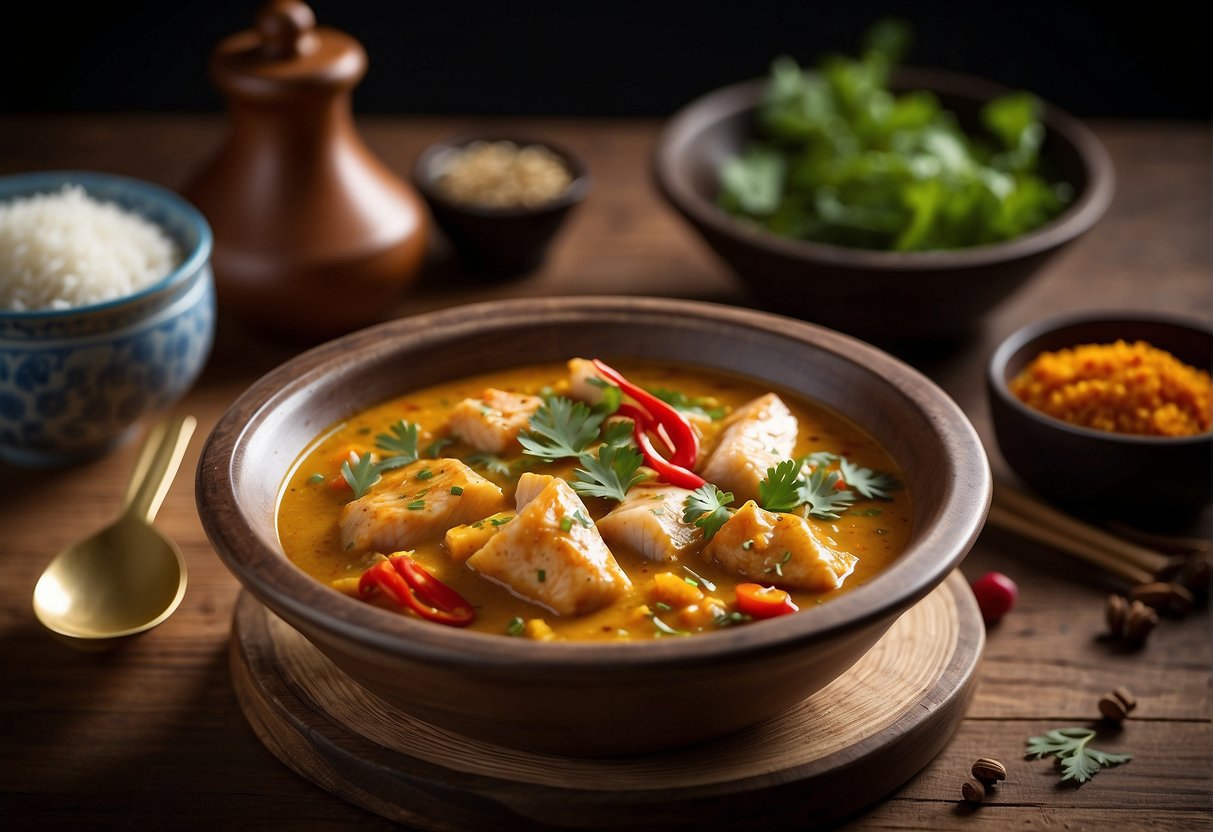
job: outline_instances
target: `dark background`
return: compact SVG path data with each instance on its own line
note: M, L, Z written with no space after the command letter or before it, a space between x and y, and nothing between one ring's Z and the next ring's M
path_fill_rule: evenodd
M853 51L866 24L886 13L909 21L917 32L911 63L963 70L1036 93L1081 116L1209 118L1211 106L1210 2L1079 2L1075 0L1003 2L872 2L865 0L790 3L736 2L728 6L713 4L446 1L426 4L364 0L313 0L319 22L348 31L364 43L371 59L370 73L354 95L358 112L545 115L666 115L695 96L728 82L763 74L772 56L786 52L806 63L829 50ZM208 52L222 36L251 25L257 1L129 0L57 3L34 0L0 0L0 111L215 110L223 104L205 77Z

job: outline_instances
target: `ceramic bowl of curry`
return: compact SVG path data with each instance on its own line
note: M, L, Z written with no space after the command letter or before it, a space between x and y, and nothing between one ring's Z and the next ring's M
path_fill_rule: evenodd
M509 747L578 756L620 755L686 746L772 719L820 689L856 662L906 609L935 588L964 557L983 525L991 494L990 473L980 440L962 412L937 386L913 369L869 345L817 326L757 312L688 301L632 298L562 298L521 300L444 310L363 330L300 355L256 382L224 415L207 441L197 474L197 501L202 522L216 551L247 591L302 634L355 682L414 717L451 732ZM403 467L383 463L382 482L392 482L389 495L419 510L457 493L464 500L496 475L451 440L407 433L405 418L427 427L432 402L455 397L451 381L500 373L511 389L530 389L525 367L558 367L577 356L604 359L628 372L665 373L693 390L714 380L725 405L761 390L820 407L838 424L871 440L871 458L861 440L845 440L836 454L883 460L899 474L897 502L855 504L821 527L844 535L852 522L893 528L900 549L877 573L862 575L820 605L810 600L793 614L720 619L695 633L652 600L632 626L607 623L607 637L575 632L581 608L554 612L561 599L544 595L532 606L559 636L551 640L512 630L514 611L494 612L462 569L433 573L468 597L477 621L466 628L334 590L396 562L376 555L336 581L319 580L297 552L296 533L333 503L344 513L375 495L373 483L361 496L324 497L324 489L359 488L372 455L359 451L359 442L381 441L416 460ZM518 513L467 561L488 575L487 552L526 521L521 492L527 476L541 481L562 464L539 461L517 477ZM551 566L499 595L503 604L526 604L554 580ZM554 534L591 535L601 512L596 506L588 517L569 511ZM459 456L483 475L448 485L445 456ZM793 564L775 557L756 581L775 585L786 581ZM638 560L617 549L618 562L639 586ZM723 583L720 563L700 559L701 577ZM388 414L401 422L375 439L372 423ZM710 545L751 505L738 502ZM325 534L340 554L335 513ZM348 561L357 562L365 545L350 539ZM291 509L313 488L313 508ZM670 464L675 469L681 438L673 436ZM549 407L562 388L537 395ZM645 449L643 471L660 464ZM439 557L418 544L416 559ZM770 502L769 484L751 498ZM347 433L334 464L324 462ZM326 464L342 465L342 475L319 470ZM733 585L711 588L731 598ZM736 540L736 553L752 548Z

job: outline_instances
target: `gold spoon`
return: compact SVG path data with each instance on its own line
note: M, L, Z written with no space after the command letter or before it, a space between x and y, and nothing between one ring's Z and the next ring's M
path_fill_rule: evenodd
M186 564L177 546L150 525L170 487L197 423L193 416L185 416L154 425L143 443L126 495L126 509L113 524L59 552L42 574L34 590L33 609L40 623L75 646L88 649L109 646L113 641L154 628L172 614L184 596L187 581Z

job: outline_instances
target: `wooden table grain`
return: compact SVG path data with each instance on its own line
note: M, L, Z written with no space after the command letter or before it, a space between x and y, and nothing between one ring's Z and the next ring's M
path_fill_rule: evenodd
M68 471L28 471L0 465L0 820L7 829L78 827L203 828L388 828L389 823L342 801L295 775L266 751L243 720L233 694L226 658L237 585L206 542L195 511L191 479L201 442L197 438L156 524L180 543L190 570L189 590L178 612L160 628L110 653L88 654L67 649L38 628L29 604L36 577L55 551L114 517L135 456L134 445ZM1017 609L990 632L975 700L958 734L938 758L896 793L843 825L848 829L1213 829L1210 618L1208 612L1162 622L1143 651L1125 652L1102 640L1104 596L1118 584L1049 550L989 529L962 568L970 578L993 568L1011 575L1022 589ZM1210 316L1210 151L1207 124L1098 122L1093 125L1111 153L1119 176L1116 198L1106 219L991 315L979 337L954 349L903 356L937 380L965 410L986 442L996 474L1008 475L994 443L982 390L984 365L996 343L1016 327L1049 313L1081 309L1149 309ZM473 300L556 294L647 294L749 304L745 289L658 197L649 179L649 159L659 124L651 120L544 120L498 123L500 127L549 138L584 155L596 175L592 197L572 217L540 272L519 281L492 285L466 280L439 248L421 284L394 310L399 316ZM218 145L225 129L219 116L134 114L6 117L0 123L0 174L57 167L122 172L177 188ZM1023 739L1051 728L1092 723L1100 694L1119 684L1131 688L1141 704L1121 731L1102 731L1101 748L1134 753L1131 763L1101 773L1082 787L1061 786L1051 762L1023 760ZM224 322L208 370L177 410L198 416L202 437L247 384L302 347L265 340ZM405 174L422 146L475 124L452 118L378 118L359 121L366 142L394 168ZM975 810L960 803L960 785L977 756L999 757L1010 773L991 800ZM1209 533L1208 512L1197 529Z

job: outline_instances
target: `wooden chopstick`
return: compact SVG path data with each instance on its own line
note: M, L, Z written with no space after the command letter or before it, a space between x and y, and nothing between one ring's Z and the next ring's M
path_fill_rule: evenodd
M989 518L992 525L1063 551L1101 568L1133 584L1152 582L1158 573L1184 560L1124 540L1072 517L1006 485L997 483Z

